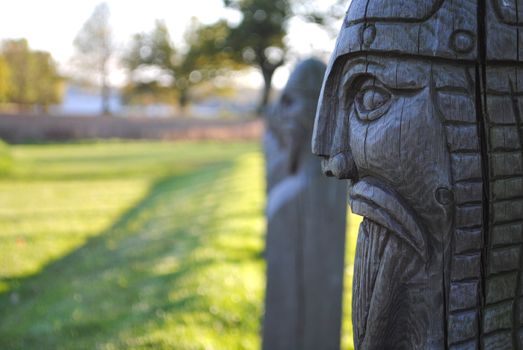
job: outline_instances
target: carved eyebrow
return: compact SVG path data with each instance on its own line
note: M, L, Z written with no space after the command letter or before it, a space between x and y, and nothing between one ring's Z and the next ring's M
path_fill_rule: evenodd
M356 58L348 59L345 64L343 68L342 73L343 80L347 77L353 74L363 73L367 73L369 68L372 68L372 70L381 69L387 68L381 63L373 60L367 57ZM347 81L343 81L344 84Z
M364 74L375 77L385 86L390 89L407 90L416 90L430 85L430 80L434 78L431 65L420 65L417 60L413 60L395 57L382 57L371 55L361 55L355 56L345 55L344 60L338 86L345 89L353 82L355 78Z
M368 72L368 67L384 68L384 66L376 62L366 60L362 58L363 59L350 60L346 63L342 72L341 80L340 85L344 90L352 84L354 80L364 75L374 76L374 74ZM376 71L376 69L372 69L372 71Z
M349 69L344 71L340 81L340 87L344 90L350 89L353 82L364 76L371 78L374 78L387 88L391 90L418 90L428 85L430 77L428 75L414 69L412 70L407 67L401 67L404 72L397 72L397 69L392 70L395 74L387 74L391 71L386 69L386 67L382 64L373 64L373 62L369 62L369 64L363 64L363 62L353 64ZM393 61L392 64L397 65L397 62Z

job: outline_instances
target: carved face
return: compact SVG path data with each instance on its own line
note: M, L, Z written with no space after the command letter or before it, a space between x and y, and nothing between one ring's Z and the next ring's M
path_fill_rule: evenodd
M333 127L327 132L316 134L316 142L329 137L330 153L322 155L327 158L324 171L342 178L348 178L355 184L362 179L370 180L398 194L412 208L417 212L431 212L441 219L445 216L442 205L438 201L437 194L440 189L448 190L451 186L449 172L450 163L446 143L444 126L437 112L435 97L434 76L438 67L419 60L386 58L377 56L366 56L348 59L339 69L338 83L334 91L324 91L327 95L336 96L336 115L318 114L317 124L327 123ZM380 198L368 198L380 206Z

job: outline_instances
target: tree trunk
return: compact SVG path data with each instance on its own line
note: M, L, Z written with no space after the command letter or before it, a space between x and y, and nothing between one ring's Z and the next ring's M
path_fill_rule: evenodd
M188 89L180 89L179 93L178 102L180 110L180 112L184 113L189 102Z
M107 78L105 73L104 72L103 82L101 91L102 105L102 115L109 115L111 114L110 107L110 89L106 80Z
M109 115L111 114L110 107L110 88L108 82L108 72L107 65L108 57L105 57L101 65L101 78L102 82L101 91L102 115Z
M262 94L260 102L257 108L257 114L260 115L264 112L269 102L272 84L272 80L274 73L276 69L274 66L269 68L263 65L260 66L264 82L264 85L262 90Z

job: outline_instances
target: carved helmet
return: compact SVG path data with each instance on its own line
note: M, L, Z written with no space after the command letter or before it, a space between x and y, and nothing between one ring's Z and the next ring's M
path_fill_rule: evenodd
M407 56L446 61L478 63L490 60L517 62L519 57L523 57L523 35L517 35L518 27L523 26L523 6L517 6L518 0L486 0L483 9L479 0L456 1L442 0L353 0L348 11L338 37L336 45L327 69L318 107L318 115L333 115L336 111L336 96L331 95L335 90L344 63L350 56L367 54ZM331 144L326 140L318 141L318 136L330 132L334 125L330 125L329 120L316 118L315 133L312 141L313 153L320 155L329 155Z

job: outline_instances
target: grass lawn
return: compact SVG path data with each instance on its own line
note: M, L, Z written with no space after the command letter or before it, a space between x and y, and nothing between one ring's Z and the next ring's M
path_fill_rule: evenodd
M0 349L221 349L259 349L259 324L263 308L264 264L262 257L264 224L263 213L263 162L258 144L252 143L178 143L113 141L109 142L56 145L27 145L10 147L15 166L10 174L0 179ZM345 316L343 341L345 350L351 343L349 318ZM351 235L348 245L352 254L355 237ZM347 268L347 278L351 278L352 266ZM347 301L345 308L346 315L351 308Z

